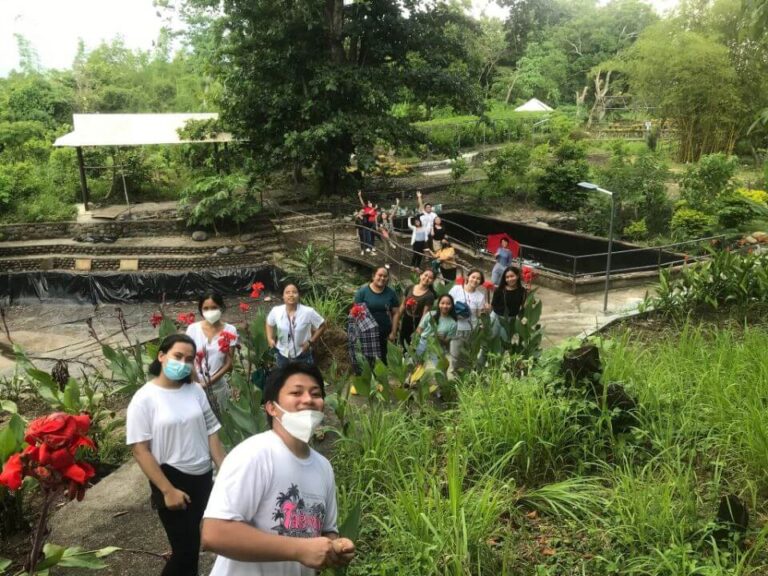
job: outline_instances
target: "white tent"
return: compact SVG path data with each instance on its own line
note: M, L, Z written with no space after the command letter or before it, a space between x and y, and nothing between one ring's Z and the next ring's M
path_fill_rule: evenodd
M82 147L161 145L195 143L213 143L215 155L218 144L233 141L232 135L228 133L219 133L210 138L195 140L182 140L177 131L185 126L188 121L214 120L219 118L217 113L139 113L135 114L73 114L74 131L58 138L53 145L57 147L75 147L77 155L82 196L85 209L88 210L89 196Z
M515 112L544 112L553 111L553 108L535 98L533 98L528 101L515 109Z
M218 119L218 113L150 113L142 114L73 114L74 131L60 137L55 141L54 146L61 147L106 146L130 146L189 143L189 140L182 140L176 131L184 127L187 121L192 120L196 121L214 119ZM222 133L211 139L196 142L228 142L232 140L231 134Z

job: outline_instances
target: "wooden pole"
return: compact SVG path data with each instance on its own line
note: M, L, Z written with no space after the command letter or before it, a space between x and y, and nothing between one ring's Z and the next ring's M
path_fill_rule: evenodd
M78 161L79 173L81 189L81 193L85 211L88 211L89 197L84 162L83 152L81 147L76 147L77 157Z

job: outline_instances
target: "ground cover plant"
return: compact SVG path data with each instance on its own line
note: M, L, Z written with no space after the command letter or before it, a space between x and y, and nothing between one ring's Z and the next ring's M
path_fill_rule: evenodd
M688 325L662 333L651 343L634 340L631 329L616 338L599 341L604 363L601 383L620 381L639 404L635 425L621 433L613 428L611 411L598 403L597 407L558 385L557 369L563 349L547 351L539 367L524 376L515 376L511 366L503 362L461 379L455 403L439 406L384 403L349 407L349 431L336 445L333 458L343 511L361 505L360 555L348 574L652 574L656 575L729 574L762 574L768 564L765 550L768 429L764 416L768 360L765 327L723 331ZM751 511L751 526L744 537L737 532L717 543L716 513L721 498L729 494L739 497Z

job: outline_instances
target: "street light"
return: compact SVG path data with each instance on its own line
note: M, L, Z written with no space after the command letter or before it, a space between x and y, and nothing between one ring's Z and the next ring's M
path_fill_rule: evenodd
M615 194L592 183L588 182L580 182L577 186L589 190L593 190L607 195L611 197L611 210L609 228L609 235L607 259L604 294L604 305L603 310L604 314L607 313L608 292L609 288L611 259L613 238L613 228L615 208Z

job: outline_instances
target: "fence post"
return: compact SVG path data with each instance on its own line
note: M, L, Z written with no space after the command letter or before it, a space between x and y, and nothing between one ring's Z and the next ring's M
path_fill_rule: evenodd
M576 283L577 265L578 257L574 256L573 259L572 283L572 292L575 296L576 292Z
M657 272L659 271L661 267L662 255L661 247L658 248L657 263Z
M336 248L336 243L335 226L331 226L332 239L332 243L331 266L331 271L332 275L335 274L336 267L335 265L337 246Z

